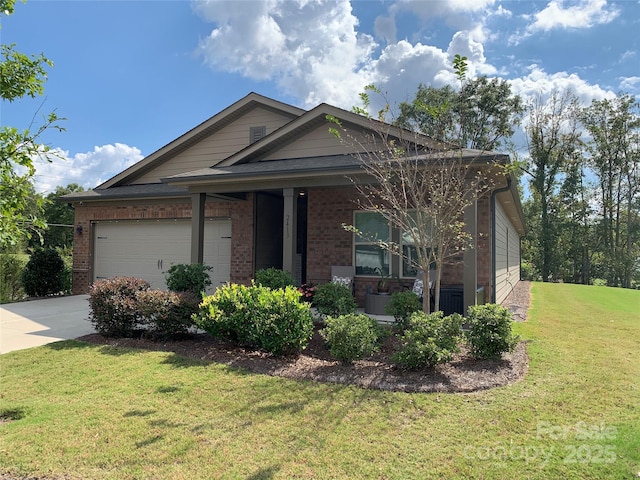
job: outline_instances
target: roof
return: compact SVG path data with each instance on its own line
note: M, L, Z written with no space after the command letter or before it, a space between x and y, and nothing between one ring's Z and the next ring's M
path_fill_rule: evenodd
M130 185L117 187L113 187L106 189L97 189L72 193L60 197L61 201L70 202L86 201L109 200L116 200L140 198L170 198L189 197L189 193L186 188L179 186L164 184L143 184L139 185Z

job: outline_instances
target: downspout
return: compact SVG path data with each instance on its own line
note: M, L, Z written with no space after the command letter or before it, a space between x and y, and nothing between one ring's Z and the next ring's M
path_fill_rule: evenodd
M496 303L496 237L495 233L496 209L496 198L497 194L511 190L511 182L512 184L511 176L507 176L507 186L494 190L491 195L491 284L492 286L491 303Z

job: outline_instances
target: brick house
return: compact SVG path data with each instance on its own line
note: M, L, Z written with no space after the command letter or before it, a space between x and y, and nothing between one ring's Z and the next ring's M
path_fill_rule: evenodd
M359 239L340 225L365 223L387 231L391 239L403 238L373 213L358 210L352 179L363 172L356 156L330 133L326 115L333 115L354 131L364 132L371 126L368 119L323 103L309 112L257 94L251 93L91 191L69 194L63 199L75 208L75 230L73 260L73 293L85 293L94 280L127 274L147 279L156 287L164 288L164 272L174 263L203 262L213 267L212 278L214 286L227 282L248 283L257 269L272 266L290 271L300 283L321 283L331 280L331 266L350 266L354 267L356 296L360 305L379 277L371 273L376 266L397 277L395 290L412 284L416 271L405 261ZM460 256L459 261L446 265L441 284L464 292L464 306L478 302L478 291L488 301L502 301L520 279L520 237L524 232L524 220L514 177L503 174L490 194L478 199L465 215L465 222L473 230L475 248ZM506 163L508 156L491 154Z

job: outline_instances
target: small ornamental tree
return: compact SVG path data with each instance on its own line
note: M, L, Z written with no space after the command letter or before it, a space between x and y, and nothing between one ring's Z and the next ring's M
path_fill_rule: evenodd
M465 149L470 130L466 122L480 122L476 116L465 115L474 105L473 96L464 87L459 94L459 102L468 105L457 113L455 122L444 122L445 129L440 138L432 138L439 130L426 132L430 137L404 129L392 127L386 122L391 110L387 102L376 120L371 119L371 134L357 132L353 134L344 127L339 119L330 116L326 118L338 127L330 130L343 142L354 148L364 174L352 180L360 195L356 201L361 209L379 213L393 228L399 229L415 250L410 259L397 242L369 239L395 255L402 256L416 268L423 271L425 286L431 279L435 281L435 310L439 310L440 280L444 262L459 256L463 251L472 247L472 236L465 228L464 213L476 200L490 191L497 176L504 175L506 156L496 156L489 152ZM424 114L437 119L447 114L451 107L446 104L440 105L418 104ZM485 137L495 139L493 143L483 140L481 147L495 145L497 140L511 133L511 129L502 127L509 122L497 121L491 135ZM361 96L364 107L354 107L353 112L367 116L370 103L368 90L383 96L375 86L368 86ZM466 57L455 56L454 69L461 85L465 85ZM506 109L506 118L517 118L517 108L509 115L511 103L501 106L496 107ZM429 295L423 295L423 310L428 313L430 309ZM363 236L353 225L342 225L347 229ZM433 265L435 265L435 280L428 277ZM493 110L486 113L485 124L494 125L486 120L493 115ZM479 110L485 106L475 105Z

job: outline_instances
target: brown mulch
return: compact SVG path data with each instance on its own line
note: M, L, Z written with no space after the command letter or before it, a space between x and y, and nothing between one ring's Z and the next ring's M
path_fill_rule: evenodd
M184 357L223 364L252 372L301 380L355 385L364 388L392 391L417 392L472 392L511 384L521 379L528 369L528 359L524 343L520 343L513 352L504 354L501 360L473 360L465 350L456 356L452 362L432 368L415 371L406 371L396 368L390 360L396 340L393 336L389 337L379 353L368 359L346 365L331 358L317 329L306 350L297 355L278 357L259 351L242 348L225 341L213 338L206 334L195 334L181 340L171 341L156 341L146 338L107 338L97 334L82 336L79 340L103 345L171 352ZM503 304L512 310L516 320L524 322L529 304L530 282L520 282Z

